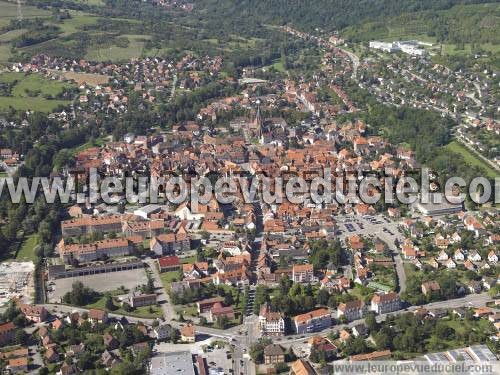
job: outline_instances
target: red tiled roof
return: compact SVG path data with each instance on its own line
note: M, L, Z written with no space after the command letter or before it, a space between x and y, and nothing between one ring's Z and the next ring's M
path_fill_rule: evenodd
M158 261L160 268L170 267L175 266L180 266L180 262L178 257L176 256L170 256L166 257L159 258Z

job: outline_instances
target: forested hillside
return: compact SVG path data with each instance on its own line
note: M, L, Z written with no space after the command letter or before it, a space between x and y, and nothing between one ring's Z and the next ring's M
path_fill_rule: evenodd
M434 38L436 42L446 42L458 44L462 43L483 43L500 44L500 33L498 32L500 23L500 3L492 4L458 5L450 9L438 11L423 11L410 14L404 14L391 18L378 19L365 22L360 25L351 26L342 31L342 35L353 42L366 41L377 39L408 39L413 37L424 36Z
M246 23L252 18L262 22L283 24L290 23L305 30L311 30L318 27L328 30L341 29L350 25L357 24L366 19L371 18L396 16L405 13L429 10L441 10L448 9L457 4L471 4L492 2L481 0L359 0L355 1L349 0L311 0L307 1L299 0L198 0L195 7L204 9L207 16L224 24L228 22L236 24L240 22Z

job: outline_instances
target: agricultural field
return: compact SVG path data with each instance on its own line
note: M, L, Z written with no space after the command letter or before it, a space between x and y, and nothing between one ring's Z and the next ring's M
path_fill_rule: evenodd
M10 89L10 96L0 96L0 110L5 110L11 107L24 110L31 110L35 109L44 112L49 112L61 105L65 105L69 104L69 100L54 99L55 97L62 93L65 88L70 88L71 84L51 80L42 76L34 74L14 73L0 73L0 84L12 84L18 82Z
M52 73L59 74L69 80L73 80L78 85L85 83L91 86L103 85L109 82L110 77L105 75L100 74L96 74L77 72L66 71L66 72L51 71Z
M131 311L125 311L121 306L121 302L117 298L113 296L113 293L110 293L112 296L113 303L115 307L113 310L106 308L106 294L102 295L97 301L91 304L86 306L86 308L92 308L104 310L115 314L132 316L142 318L150 319L159 318L163 316L161 307L156 305L139 307L135 308Z
M84 58L95 61L122 61L140 57L143 52L145 43L150 37L146 35L123 35L128 41L128 45L124 46L119 46L115 44L105 44L101 46L97 45L91 46L87 52Z
M487 177L492 178L498 177L499 173L497 172L484 161L477 156L457 141L454 141L449 144L446 147L448 150L459 154L463 157L467 164L481 168L487 173Z
M15 2L0 1L0 10L1 8L0 17L0 27L7 25L12 19L16 19L17 15L17 3ZM39 17L50 16L50 12L46 10L35 7L34 6L22 5L22 14L24 19Z
M16 261L31 261L36 262L35 248L39 241L37 234L33 234L25 238L25 239L22 243L20 248L16 255Z

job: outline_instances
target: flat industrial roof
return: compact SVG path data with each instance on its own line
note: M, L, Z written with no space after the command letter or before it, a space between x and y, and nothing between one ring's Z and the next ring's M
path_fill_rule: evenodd
M160 356L152 357L150 363L150 375L195 375L194 367L191 353L187 351L178 352L166 353Z

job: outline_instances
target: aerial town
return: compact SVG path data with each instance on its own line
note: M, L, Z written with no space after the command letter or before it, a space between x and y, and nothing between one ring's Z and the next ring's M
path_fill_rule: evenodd
M23 101L50 107L0 110L0 204L0 368L2 373L63 374L244 375L271 374L316 375L353 371L341 366L370 362L429 365L465 363L476 368L466 373L497 373L500 348L500 234L497 184L489 187L496 199L479 200L488 188L475 188L461 203L445 199L445 178L459 176L468 183L477 176L498 183L500 167L500 123L498 119L498 71L478 64L451 68L438 60L439 43L413 39L354 41L348 32L305 31L290 24L270 28L290 49L270 65L252 60L236 68L226 53L170 50L113 61L108 59L72 58L43 51L1 64L0 101L13 102L25 82L40 82L39 90L24 88ZM379 185L366 188L369 197L380 193L385 199L373 201L343 192L338 199L318 201L308 190L285 196L275 182L249 198L248 186L254 178L281 179L288 187L298 177L309 183L326 177L326 169L342 179L333 186L339 189L370 175ZM202 201L166 199L183 193L162 185L156 200L141 190L141 177L170 180L180 178L190 192L201 193L195 182L199 177L233 186L231 200L227 192ZM50 182L63 180L76 186L66 201L58 198L49 203L43 181L34 200L7 201L14 194L6 179L43 176ZM438 200L406 202L387 198L399 190L387 187L389 179L399 181L409 176L430 180L427 187ZM197 14L198 1L146 1L141 6L188 20ZM95 177L114 184L95 199L87 183ZM77 1L66 4L76 24L78 11L96 12L100 5L76 7ZM115 185L130 179L135 200Z

